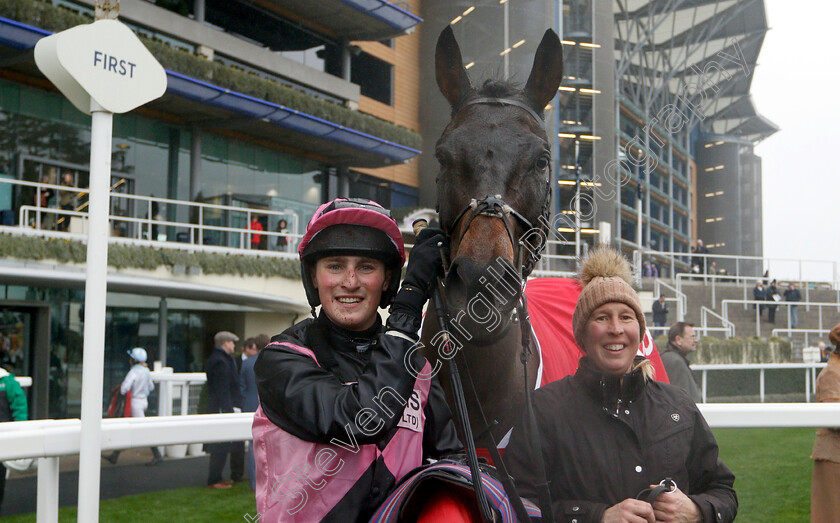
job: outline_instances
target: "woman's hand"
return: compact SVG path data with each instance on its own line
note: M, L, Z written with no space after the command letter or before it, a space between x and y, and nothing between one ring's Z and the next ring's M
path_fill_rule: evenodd
M611 507L605 511L602 519L602 523L655 523L653 507L648 503L644 501L629 498Z
M690 523L702 521L702 515L698 506L678 488L672 492L666 492L659 495L652 505L657 522L663 522ZM651 485L652 489L658 485Z

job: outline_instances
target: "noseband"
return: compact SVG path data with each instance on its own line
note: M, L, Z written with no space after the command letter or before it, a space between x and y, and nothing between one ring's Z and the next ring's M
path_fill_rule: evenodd
M451 226L453 232L460 221L467 215L467 221L460 236L458 243L465 237L473 220L479 216L484 216L501 219L505 227L509 239L514 250L519 242L515 240L512 228L509 223L508 219L511 215L523 225L526 232L533 229L534 225L520 213L504 202L501 195L487 196L479 200L474 198L458 215ZM543 128L546 122L530 107L517 99L481 97L470 100L461 107L459 111L468 106L477 104L510 106L522 109ZM521 260L519 270L523 280L530 274L541 257L541 252L535 252L531 251L527 258L520 256ZM550 173L546 180L546 196L542 203L541 215L548 224L550 199Z

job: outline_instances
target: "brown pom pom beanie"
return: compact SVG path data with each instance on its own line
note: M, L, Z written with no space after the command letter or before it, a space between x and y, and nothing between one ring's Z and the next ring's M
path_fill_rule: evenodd
M646 329L645 319L637 293L631 286L632 276L629 264L620 253L608 247L601 247L591 252L583 261L580 270L580 279L583 287L573 314L573 331L576 343L583 351L587 321L595 309L607 303L614 302L624 303L633 309L637 318L640 328L640 339L645 335Z

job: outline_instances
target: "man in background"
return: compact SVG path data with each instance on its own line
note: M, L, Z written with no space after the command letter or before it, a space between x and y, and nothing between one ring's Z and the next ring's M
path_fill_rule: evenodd
M12 421L24 421L28 420L28 407L26 397L21 387L16 380L14 375L10 373L4 368L0 366L0 423ZM4 495L6 478L6 468L0 461L0 506L1 508Z
M686 354L696 351L697 337L693 325L685 322L677 322L671 326L668 335L668 343L665 349L659 352L671 384L682 388L687 391L692 400L696 403L700 403L702 399L701 392L692 374Z
M215 348L206 362L205 370L207 377L208 401L208 413L230 413L240 410L242 405L240 391L239 376L233 356L235 344L239 339L236 335L228 331L219 331L214 337ZM209 471L207 484L208 488L219 489L229 489L236 478L232 475L230 480L222 481L222 473L229 453L235 452L237 447L241 447L241 442L223 442L219 443L205 444L205 449L210 455Z
M259 352L270 340L268 335L261 334L254 338L248 338L244 343L243 350L243 354L247 357L242 363L240 371L240 389L243 400L242 412L256 412L259 402L259 398L255 380L254 366ZM252 491L256 490L255 462L253 448L253 442L248 448L247 458L248 476Z
M788 285L788 289L784 291L784 300L790 302L797 302L801 301L801 294L797 287L797 284L792 282ZM790 305L790 323L789 328L796 329L798 324L798 305Z
M657 301L653 305L652 309L654 324L657 327L664 327L667 322L667 317L669 310L664 295L660 295Z

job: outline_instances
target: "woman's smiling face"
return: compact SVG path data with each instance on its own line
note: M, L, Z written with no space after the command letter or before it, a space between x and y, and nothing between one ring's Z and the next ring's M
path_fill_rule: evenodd
M605 373L620 376L626 374L630 369L639 347L640 339L640 326L634 311L630 306L620 302L611 302L598 307L590 316L586 325L585 344L584 351L599 370Z
M386 289L390 276L382 261L367 257L353 256L328 256L317 261L311 275L314 286L318 292L323 310L329 319L338 325L350 331L362 331L372 326L375 322L382 292Z

